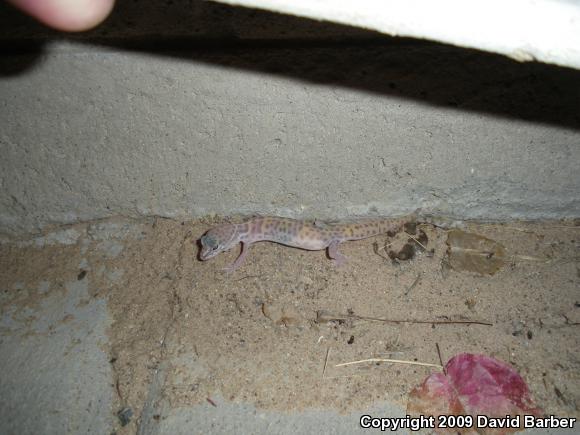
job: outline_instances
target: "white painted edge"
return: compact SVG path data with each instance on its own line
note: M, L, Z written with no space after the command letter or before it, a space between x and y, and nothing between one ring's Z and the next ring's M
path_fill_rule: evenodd
M503 54L519 61L538 61L580 69L580 0L375 0L213 0L222 3L255 8L365 28L391 35L428 39L465 47Z

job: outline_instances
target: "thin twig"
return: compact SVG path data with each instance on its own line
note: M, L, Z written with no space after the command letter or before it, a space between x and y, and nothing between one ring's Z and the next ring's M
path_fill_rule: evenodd
M403 295L408 296L409 292L417 285L420 280L421 276L421 274L419 274L414 281L408 288Z
M413 361L401 360L390 359L378 358L371 358L367 359L349 362L337 364L336 363L335 367L347 366L371 362L385 362L403 364L424 366L437 368L442 369L443 367L437 364L425 363Z
M482 256L489 258L493 257L496 254L493 252L485 251L479 250L481 249L466 248L451 246L450 248L450 252L453 253L466 253L466 254Z
M426 246L421 243L417 238L412 235L408 233L404 233L411 238L413 240L426 251L428 250Z
M493 326L493 323L479 321L477 320L423 320L391 319L383 319L379 317L359 316L355 314L334 314L324 310L318 310L316 313L316 321L319 323L324 323L336 320L345 320L349 319L360 320L366 320L374 322L391 323L416 323L430 325L434 324L437 325L468 325L472 324L476 325Z
M568 326L575 326L580 325L580 322L571 322L569 318L565 315L563 315L566 321L565 325Z
M381 248L379 248L379 246L377 242L374 242L373 245L373 249L375 254L386 260L390 260L391 259L387 256L381 254L380 252L381 250L385 250L386 252L386 248L391 244L385 246Z
M329 346L326 353L324 365L322 374L322 378L325 378L325 374L327 367L328 360L330 351L330 346Z
M247 275L245 276L235 280L235 282L237 282L245 279L252 278L259 278L263 276L261 275Z
M436 347L438 355L439 360L442 367L443 371L445 375L446 376L447 376L447 372L445 367L443 364L443 362L439 345L436 341Z
M549 262L553 260L544 259L536 257L529 256L523 255L513 255L513 258L519 260L532 261L549 263Z
M457 325L463 324L468 325L472 324L476 325L493 326L494 323L482 322L475 320L403 320L383 319L376 317L371 317L351 315L347 316L337 317L337 320L349 318L359 320L368 320L373 322L394 323L418 323L430 325L432 324L439 325Z

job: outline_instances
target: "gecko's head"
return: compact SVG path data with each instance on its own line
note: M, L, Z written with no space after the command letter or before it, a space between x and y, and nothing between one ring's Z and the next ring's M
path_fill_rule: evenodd
M213 257L224 251L231 249L238 241L236 238L236 226L232 224L225 224L211 229L202 236L200 240L201 246L200 259L204 261Z

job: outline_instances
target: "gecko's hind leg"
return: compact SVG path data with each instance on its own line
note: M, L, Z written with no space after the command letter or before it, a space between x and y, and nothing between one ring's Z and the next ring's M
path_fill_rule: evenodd
M347 259L347 257L342 254L338 251L338 247L340 242L336 241L332 241L334 242L331 242L327 249L328 249L328 253L329 257L333 260L334 264L336 267L340 267L346 263Z
M230 265L222 269L228 273L231 273L240 267L244 261L247 255L249 247L249 243L241 242L241 250L240 254L236 260Z

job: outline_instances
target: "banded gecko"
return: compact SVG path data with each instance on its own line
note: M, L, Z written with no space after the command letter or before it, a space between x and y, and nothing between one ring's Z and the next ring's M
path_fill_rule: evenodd
M238 243L242 244L241 252L235 262L225 269L229 272L236 270L245 260L250 244L261 241L270 241L288 246L309 250L320 250L327 249L329 257L334 261L335 265L340 266L346 261L346 257L338 251L338 245L346 241L363 239L389 232L396 232L402 229L405 223L414 221L416 216L413 214L406 217L391 219L363 219L351 223L331 224L323 224L278 217L256 217L240 224L225 224L214 227L205 233L200 240L202 247L199 258L204 261L232 248Z

